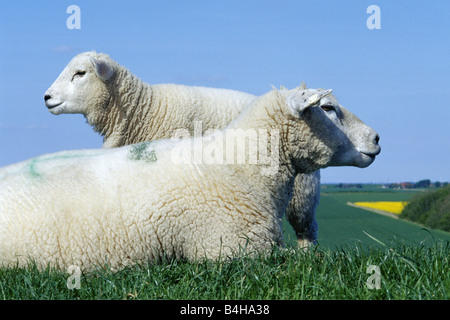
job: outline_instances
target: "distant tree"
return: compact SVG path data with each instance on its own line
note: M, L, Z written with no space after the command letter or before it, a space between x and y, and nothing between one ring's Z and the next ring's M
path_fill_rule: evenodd
M442 188L424 193L420 193L413 197L402 212L401 217L402 218L420 223L431 228L440 229L449 232L450 230L450 185Z
M430 187L431 183L431 180L429 179L425 179L420 181L415 184L415 188L426 188Z

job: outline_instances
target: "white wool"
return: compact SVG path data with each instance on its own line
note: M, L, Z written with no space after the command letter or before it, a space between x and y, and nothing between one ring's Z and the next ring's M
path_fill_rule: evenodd
M370 165L380 150L377 134L348 111L337 104L332 95L323 95L316 105L308 105L305 99L314 94L322 95L323 90L307 90L272 91L258 99L225 129L217 132L224 139L213 139L209 136L178 141L160 140L110 149L69 151L45 155L0 169L0 266L24 266L31 258L39 266L55 265L65 268L75 265L88 270L104 264L116 269L138 262L153 262L165 257L182 258L191 260L225 258L238 254L241 249L261 252L282 241L281 218L289 203L298 173L311 172L330 166L350 165L364 167ZM271 144L257 152L271 151L278 157L279 169L269 175L263 174L260 164L213 164L197 163L177 164L174 160L174 149L194 150L202 142L206 150L222 146L232 130L251 128L279 134L278 149L273 151ZM322 105L333 103L334 112L322 110Z
M142 81L128 70L105 54L93 52L86 52L75 56L45 94L46 104L52 114L71 113L80 113L84 115L91 126L104 137L104 147L115 147L171 137L176 129L186 129L191 136L204 134L208 131L223 128L236 118L243 109L257 98L253 95L233 90L169 84L150 85ZM303 174L297 178L293 200L286 213L288 219L293 226L300 244L307 247L317 239L317 223L315 219L315 210L318 204L320 195L320 171L307 174ZM200 123L199 128L196 132L195 123ZM304 189L313 187L310 192ZM307 89L303 83L301 88Z

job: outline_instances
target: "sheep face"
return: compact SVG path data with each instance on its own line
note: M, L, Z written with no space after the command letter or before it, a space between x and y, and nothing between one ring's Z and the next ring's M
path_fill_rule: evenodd
M64 113L80 113L86 116L91 108L106 108L109 102L110 96L107 85L108 80L113 76L114 72L113 67L102 60L98 60L95 53L88 52L75 56L62 72L52 85L46 92L44 97L45 103L50 112L56 115Z
M291 113L298 117L297 122L302 124L302 131L306 130L309 133L306 135L313 145L318 145L321 147L316 149L308 149L309 157L317 159L313 165L321 167L334 166L354 166L363 168L368 166L374 161L376 156L380 153L381 149L378 143L379 139L378 133L365 124L353 114L339 104L335 97L331 94L331 90L315 89L304 89L288 94L286 101ZM294 155L294 158L301 157L305 158L305 156Z

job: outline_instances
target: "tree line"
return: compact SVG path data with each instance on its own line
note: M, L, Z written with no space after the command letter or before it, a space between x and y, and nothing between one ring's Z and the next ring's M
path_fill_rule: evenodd
M400 217L423 225L434 229L438 229L450 232L450 185L445 186L425 193L421 193L413 197L408 205L404 209Z
M430 179L426 179L413 183L415 182L409 182L393 183L386 185L387 188L396 189L406 189L423 188L427 188L434 187L438 188L447 186L449 182L438 182L440 181L433 182L432 183Z

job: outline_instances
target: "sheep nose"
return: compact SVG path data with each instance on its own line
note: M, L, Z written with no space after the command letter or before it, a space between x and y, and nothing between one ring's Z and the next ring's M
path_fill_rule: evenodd
M373 138L374 147L373 154L376 155L377 155L381 152L381 148L379 144L380 136L379 137L378 133L375 133L374 137Z
M51 97L49 94L45 94L44 96L44 100L46 101L52 98Z

